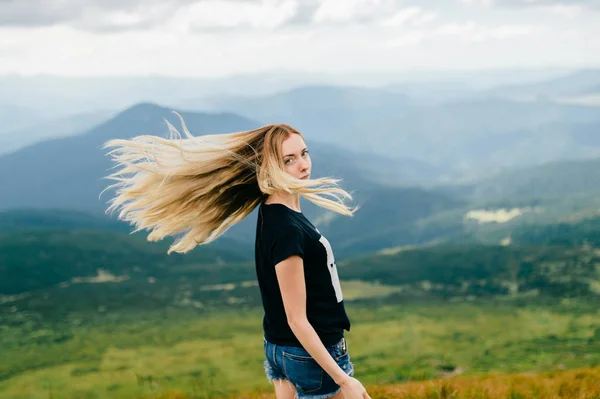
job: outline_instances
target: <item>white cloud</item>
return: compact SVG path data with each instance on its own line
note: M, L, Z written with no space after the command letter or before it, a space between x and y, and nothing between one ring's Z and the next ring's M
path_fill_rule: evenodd
M148 4L142 9L138 8L128 9L113 9L103 10L91 6L81 10L80 16L69 24L83 31L96 31L100 32L145 29L149 29L157 24L161 24L171 12L171 7L167 4Z
M473 21L469 21L462 23L453 22L441 25L436 28L430 30L418 29L408 30L403 32L386 42L387 47L398 47L413 46L421 44L427 41L441 40L449 38L467 43L471 43L482 42L492 40L504 40L533 35L543 32L543 28L538 26L518 25L504 25L495 27L480 25Z
M173 10L192 1L203 1L201 0L65 0L30 0L4 1L0 0L0 26L19 27L37 27L63 25L75 26L83 30L94 30L103 31L146 28L154 23L158 23L172 15Z
M182 23L193 22L196 27L216 28L244 26L259 27L276 27L289 21L295 14L299 0L31 0L7 1L0 0L0 26L29 26L34 27L63 25L72 26L82 30L101 32L106 32L129 30L147 30L165 25L173 20Z
M428 23L437 19L437 15L433 13L423 13L423 14L413 21L413 25L416 26L420 26Z
M432 21L436 18L435 14L430 12L426 12L418 7L410 7L399 10L388 19L384 19L381 23L382 26L391 27L411 25L416 26L420 26Z
M321 3L316 10L313 17L313 21L317 23L337 22L349 22L369 20L374 18L389 9L394 4L387 0L321 0Z
M381 23L388 20L391 25L396 14L400 24L406 16L405 12L419 8L428 8L438 14L456 14L462 4L473 10L517 9L521 10L546 9L552 13L576 19L584 10L600 10L600 0L447 0L438 2L413 0L138 0L0 0L0 26L11 27L33 27L67 25L83 30L110 32L114 30L147 30L161 26L172 18L197 19L199 26L224 27L244 26L249 27L281 27L289 23L295 25L361 23ZM434 14L423 14L421 23L429 22Z
M193 30L220 28L251 27L256 28L275 28L284 25L294 17L297 11L298 3L294 0L263 0L259 2L237 1L206 0L192 4L186 7L180 8L173 18L171 23L183 26L188 26Z
M420 44L426 40L429 36L424 32L415 30L411 31L405 32L394 38L386 42L386 46L390 48L397 47L401 47L416 46Z
M577 8L581 10L586 8L590 10L600 10L600 0L460 0L461 3L468 6L475 6L487 8L493 7L506 7L535 8L539 7L546 8L555 8L561 12L567 9L572 9L567 11L570 15L573 9Z
M507 25L493 28L489 28L484 30L484 34L491 38L500 40L526 36L537 34L543 32L544 28L540 26L516 25Z
M549 12L553 14L559 15L566 18L574 19L580 15L584 11L582 6L578 5L568 4L557 4L555 5L547 6L546 9Z
M459 0L441 3L388 0L211 0L149 0L140 8L140 0L105 0L102 10L94 6L100 1L82 0L86 8L52 23L43 22L34 27L26 24L0 28L0 74L14 72L74 75L163 74L181 76L216 76L237 73L250 73L274 69L324 71L398 71L426 66L444 69L514 66L600 66L600 27L594 12L577 12L576 7L558 6L509 8L462 7ZM4 3L0 0L0 14ZM23 0L32 4L35 0Z
M490 7L494 4L493 0L460 0L462 4L469 6L489 7Z
M432 36L442 36L461 35L463 36L474 33L478 28L478 25L473 21L470 21L462 23L453 22L444 24L434 29L431 33Z
M544 31L544 27L529 25L504 25L493 27L486 26L478 24L472 21L461 23L454 22L445 24L438 27L431 32L431 36L457 36L467 41L483 41L491 39L500 40L509 39L537 34Z

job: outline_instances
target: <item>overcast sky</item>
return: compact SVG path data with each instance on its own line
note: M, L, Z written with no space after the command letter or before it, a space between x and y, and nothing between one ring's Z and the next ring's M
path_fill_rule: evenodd
M600 66L600 0L245 0L0 0L0 73L46 73L66 75L136 75L157 74L187 76L217 76L273 70L324 71L400 71L422 68L437 70L551 66L568 67Z

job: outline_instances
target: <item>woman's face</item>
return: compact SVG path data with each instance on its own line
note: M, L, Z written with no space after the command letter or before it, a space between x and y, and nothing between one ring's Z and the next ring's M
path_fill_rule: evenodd
M288 138L282 142L282 150L284 166L286 172L299 179L307 179L310 177L311 165L311 160L303 138L298 134L290 134Z

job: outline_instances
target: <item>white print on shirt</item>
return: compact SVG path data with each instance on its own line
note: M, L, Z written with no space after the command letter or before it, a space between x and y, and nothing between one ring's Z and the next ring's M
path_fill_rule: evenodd
M333 252L331 246L329 242L322 234L319 240L326 249L327 257L327 267L330 273L333 287L335 291L337 300L338 303L342 301L343 299L342 291L336 266Z

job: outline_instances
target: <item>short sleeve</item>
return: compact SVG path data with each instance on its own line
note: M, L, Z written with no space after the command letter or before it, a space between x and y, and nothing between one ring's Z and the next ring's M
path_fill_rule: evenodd
M272 242L271 249L271 257L273 266L293 255L297 255L304 258L304 240L303 233L299 227L290 226L286 226L277 232Z

